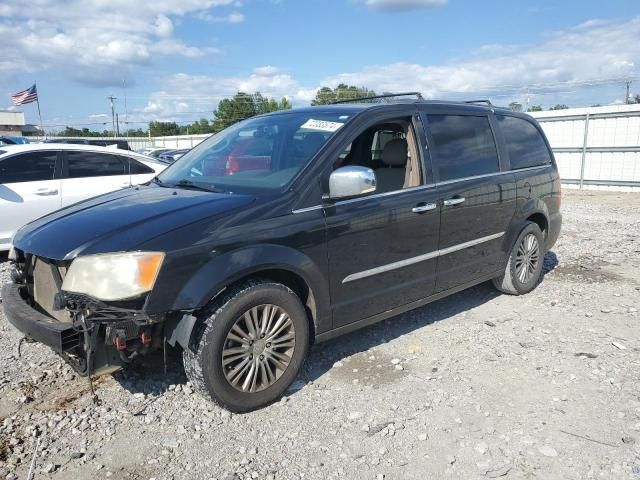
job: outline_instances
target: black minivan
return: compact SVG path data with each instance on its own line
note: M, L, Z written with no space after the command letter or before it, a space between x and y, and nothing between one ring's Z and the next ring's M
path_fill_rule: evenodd
M485 281L510 294L526 294L540 282L544 253L554 245L561 227L559 176L551 149L539 125L530 116L476 102L461 103L420 100L329 105L273 113L244 120L205 140L148 184L108 194L68 207L28 224L16 233L10 254L13 282L2 289L4 310L9 321L31 339L49 345L83 375L111 372L166 344L182 350L186 374L195 387L229 410L244 413L278 399L298 374L310 345L385 319Z

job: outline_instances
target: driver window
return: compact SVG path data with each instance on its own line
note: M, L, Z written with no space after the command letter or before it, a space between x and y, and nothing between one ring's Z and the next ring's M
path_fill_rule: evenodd
M422 184L422 178L415 134L409 117L395 120L390 120L371 126L357 136L334 163L334 170L343 166L360 166L371 168L376 173L377 186L376 193L384 193L418 186Z

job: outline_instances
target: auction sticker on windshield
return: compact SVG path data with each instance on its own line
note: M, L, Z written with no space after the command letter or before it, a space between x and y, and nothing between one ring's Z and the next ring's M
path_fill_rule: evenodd
M330 132L334 132L344 125L344 123L327 121L312 119L307 120L300 128L305 129L321 131Z

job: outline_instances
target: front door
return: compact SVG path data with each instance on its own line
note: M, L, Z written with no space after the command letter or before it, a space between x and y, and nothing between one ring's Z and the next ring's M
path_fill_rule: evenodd
M501 165L489 114L426 114L426 121L432 162L442 204L440 228L437 292L463 285L503 269L506 261L505 234L515 211L515 187L513 175L504 169Z
M372 168L376 174L378 190L369 196L336 202L333 206L325 207L333 319L334 328L364 319L430 295L434 291L440 208L437 204L437 190L431 182L427 182L415 133L418 126L411 117L384 121L370 126L355 139L336 165L357 165Z

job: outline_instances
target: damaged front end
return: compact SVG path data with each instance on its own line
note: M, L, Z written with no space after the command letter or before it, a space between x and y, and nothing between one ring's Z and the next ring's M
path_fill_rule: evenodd
M14 249L10 255L14 266L11 275L13 283L3 287L3 305L8 320L28 338L46 344L59 354L82 376L112 372L153 349L162 347L163 338L162 332L165 315L147 315L143 309L148 292L126 300L101 300L85 293L66 291L63 287L72 262L47 259Z

